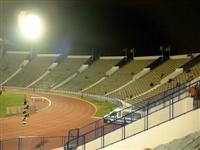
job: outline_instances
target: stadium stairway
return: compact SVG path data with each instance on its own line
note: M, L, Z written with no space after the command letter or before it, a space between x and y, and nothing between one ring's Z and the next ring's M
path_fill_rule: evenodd
M29 85L38 78L44 73L45 73L50 65L55 61L58 54L37 54L33 57L32 57L29 59L30 63L29 63L24 67L23 67L21 71L16 74L13 78L6 83L6 85L11 86L25 87Z
M188 57L183 57L175 56L164 62L152 70L144 76L143 76L130 84L126 86L120 90L109 95L109 97L118 98L123 100L127 100L132 99L141 95L145 92L153 90L151 89L154 88L158 88L154 86L159 86L160 82L160 80L172 74L175 70L177 68L186 62L190 60Z
M191 56L193 58L192 61L191 61L181 66L181 68L183 68L184 70L188 70L189 68L193 67L195 64L198 64L200 62L200 54L197 53L197 54L195 54ZM194 57L194 58L193 57Z
M87 87L88 87L96 82L103 77L104 77L106 72L111 68L116 65L116 63L122 59L122 57L115 56L111 57L113 56L109 57L101 57L95 62L91 65L89 65L87 69L83 72L79 73L76 77L71 80L57 89L61 90L65 90L74 91L78 92Z
M59 89L57 88L61 87L69 82L73 79L78 75L86 70L87 70L87 69L89 65L87 64L83 64L78 70L63 81L53 87L52 90Z
M147 70L148 69L143 69L158 58L158 56L153 56L155 57L150 56L147 57L135 57L134 60L130 61L121 67L119 65L119 70L118 68L116 72L111 75L106 75L106 77L104 80L97 84L92 87L92 88L84 90L85 93L95 94L102 95L108 95L108 93L113 92L119 90L128 85L132 82L138 78L139 78L145 74Z
M43 78L38 82L32 86L31 87L43 89L52 89L52 88L66 80L68 77L77 72L78 68L83 64L89 59L92 57L88 55L78 56L80 55L69 55L65 56L62 56L55 62L59 64L53 69L51 69L50 73L46 76Z
M146 74L157 67L161 64L165 62L166 60L163 61L162 57L159 57L151 63L146 67L135 75L133 76L132 80L131 80L118 88L111 91L106 94L105 95L105 96L109 96L109 95L118 91L126 87L132 83Z
M52 71L50 70L52 70L59 64L57 62L53 62L48 68L46 71L47 72L45 72L38 78L27 86L26 88L28 88L32 86L38 82L46 76Z
M23 67L25 67L29 62L29 60L24 60L17 70L11 75L3 82L2 81L1 85L4 85L10 80L14 77L20 72L22 71Z
M159 82L161 83L148 90L140 94L135 96L127 101L128 102L133 101L134 99L138 99L137 98L147 94L155 90L161 86L162 85L168 82L169 80L174 78L183 73L183 69L181 68L176 68L176 70L164 78Z
M145 100L155 99L156 96L159 96L159 94L171 88L177 87L180 83L181 84L188 82L192 79L197 79L196 82L198 79L200 75L200 71L199 70L200 66L200 62L194 65L190 68L190 72L188 72L182 68L177 68L174 72L167 76L163 79L161 80L159 85L155 88L150 89L152 90L147 91L136 97L128 100L127 102L134 104ZM185 64L192 62L193 60L193 59L189 61ZM192 78L191 77L192 75Z
M82 92L83 92L93 87L102 82L112 75L113 74L119 70L119 66L114 66L104 74L106 75L100 79L96 82L94 84L90 85L81 91Z
M4 84L16 75L23 67L27 65L28 61L27 63L26 59L29 54L28 52L22 52L24 51L19 52L13 51L6 51L6 53L4 55L0 56L0 74L1 72L0 80L0 84L2 85Z
M98 59L98 57L89 57L87 61L83 64L81 65L79 69L64 80L59 83L52 88L52 90L58 89L59 88L63 86L69 82L73 79L78 75L87 70L89 66L96 62Z
M150 72L150 68L144 68L144 69L135 75L133 76L132 80L118 88L104 95L107 96L120 90L124 88L132 83L143 76Z

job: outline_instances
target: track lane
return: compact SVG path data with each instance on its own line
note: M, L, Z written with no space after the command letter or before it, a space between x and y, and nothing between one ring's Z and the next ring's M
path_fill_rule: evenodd
M0 138L2 139L15 138L19 136L66 136L69 129L76 128L80 127L86 124L95 120L95 118L92 118L96 111L95 107L88 103L74 98L57 95L56 95L49 93L29 91L25 90L21 90L15 89L16 90L11 90L13 91L21 93L25 93L27 95L37 95L46 97L51 100L52 104L49 108L42 111L31 114L27 121L27 125L22 125L21 122L22 117L18 116L5 119L0 119Z

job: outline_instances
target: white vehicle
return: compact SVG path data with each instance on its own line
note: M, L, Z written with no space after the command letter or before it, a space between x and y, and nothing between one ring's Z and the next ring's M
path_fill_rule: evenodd
M138 113L132 112L134 111L130 108L126 109L120 108L118 108L116 109L110 113L104 116L104 122L106 123L113 122L111 123L122 124L127 124L132 122L141 118L142 114L141 112L136 112Z

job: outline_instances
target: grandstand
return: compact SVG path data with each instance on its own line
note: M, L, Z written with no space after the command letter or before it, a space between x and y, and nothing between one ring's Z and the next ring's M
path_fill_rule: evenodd
M17 71L18 68L20 68L20 66L23 62L23 61L26 57L27 59L28 53L11 52L10 50L10 52L6 52L5 54L0 57L0 73L1 71L0 80L0 85L3 82L16 71Z
M86 62L86 60L90 57L77 57L79 56L73 57L67 56L63 61L58 64L55 69L51 70L51 72L41 80L37 83L32 86L33 87L37 88L50 89L54 87L56 85L64 80L69 76L78 70L78 69L82 64Z
M6 83L7 86L10 86L25 87L32 83L35 80L48 70L48 67L55 61L56 57L57 56L51 55L44 55L40 54L33 58L34 59L28 60L30 61L28 65L24 67L23 68L19 73Z
M107 71L118 62L121 60L117 57L115 58L109 57L101 57L100 59L95 62L90 66L89 66L87 70L81 73L72 80L69 82L58 88L60 90L78 91L79 91L87 87L96 82L101 78L105 76L106 72Z
M200 61L199 63L190 68L190 72L186 72L188 71L186 70L182 73L171 80L161 85L157 88L141 96L128 100L128 102L134 104L134 103L138 103L142 101L147 100L150 98L163 92L176 87L178 88L179 86L180 85L187 82L200 76Z
M192 133L182 138L173 140L173 141L167 144L163 145L161 145L155 148L154 150L172 150L170 149L178 150L191 150L196 149L196 150L200 149L200 132L194 132L196 133Z
M182 58L178 59L170 59L160 65L156 68L152 70L147 74L142 77L129 85L119 91L116 92L109 95L109 97L118 98L124 100L131 99L149 90L160 83L160 80L164 78L171 73L177 68L181 66L181 65L185 63L190 59L188 58Z
M135 75L152 62L155 60L153 59L140 59L134 58L134 60L130 62L126 65L121 68L115 73L113 75L109 76L102 82L101 82L95 86L83 92L89 93L103 95L118 88L132 80L134 75Z

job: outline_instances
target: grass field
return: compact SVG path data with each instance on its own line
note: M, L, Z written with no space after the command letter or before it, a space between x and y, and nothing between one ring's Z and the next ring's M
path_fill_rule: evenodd
M116 108L117 108L117 106L113 104L106 102L102 102L89 98L83 98L83 100L88 101L88 102L94 104L97 109L97 113L96 111L95 117L105 117L103 116L109 113Z
M25 95L21 94L12 93L8 92L3 92L3 93L0 97L0 118L6 117L7 116L6 113L6 108L8 107L15 106L19 106L23 105L24 99L25 99Z
M58 94L60 95L72 97L80 99L86 101L90 103L96 107L97 111L94 117L102 117L107 114L113 110L119 106L116 106L116 105L106 102L101 102L87 97L81 98L80 96L69 94Z

